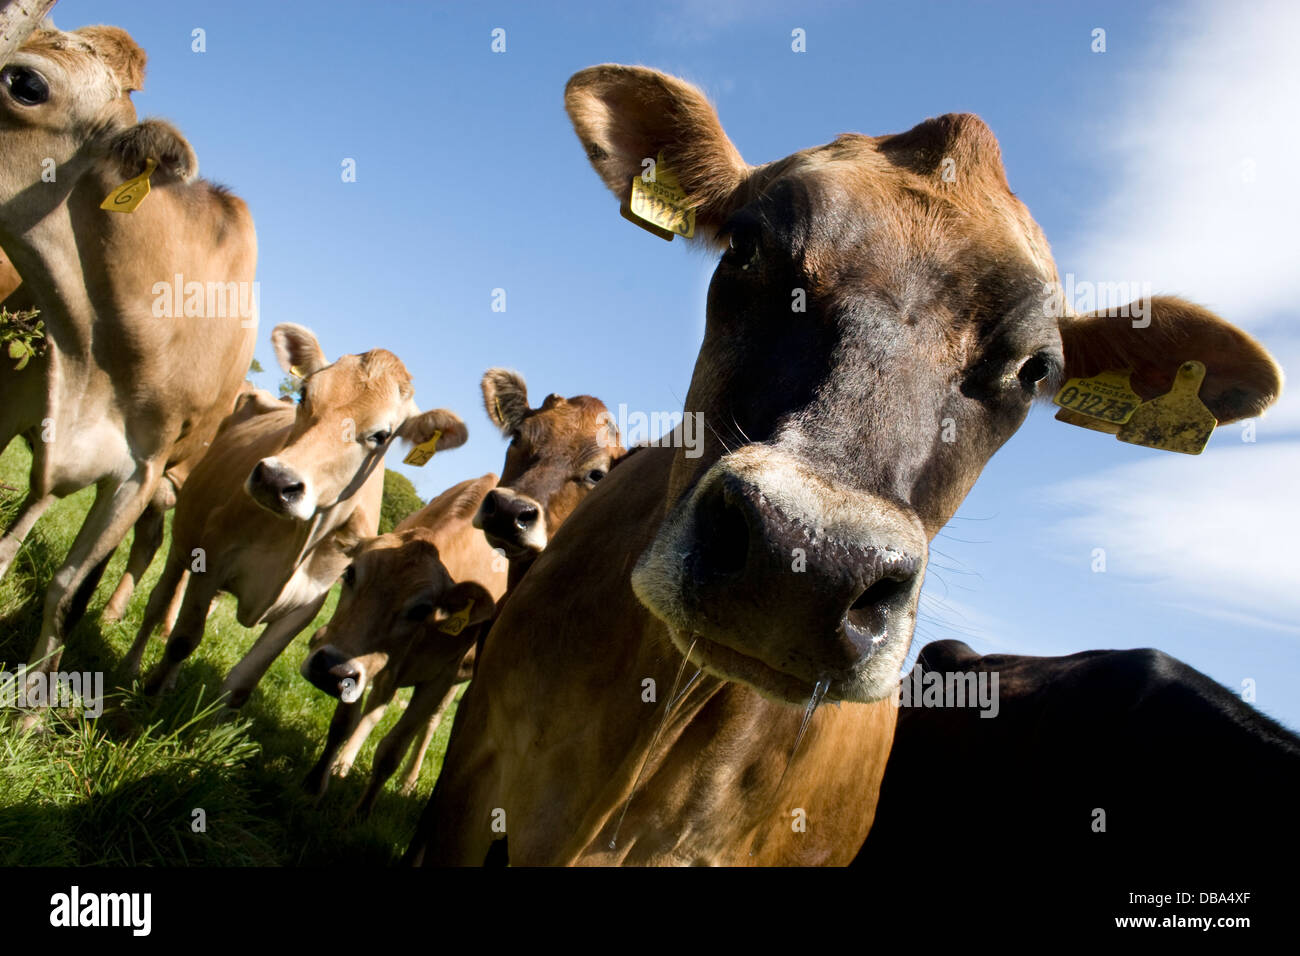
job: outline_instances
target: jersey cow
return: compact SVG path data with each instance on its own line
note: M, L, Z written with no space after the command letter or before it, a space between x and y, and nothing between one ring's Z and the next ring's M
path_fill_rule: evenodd
M361 539L376 534L382 493L384 454L397 437L419 445L436 439L436 449L458 448L468 437L463 421L443 408L421 413L415 406L409 372L395 354L380 348L329 363L312 331L290 322L276 326L271 337L280 366L304 378L296 407L260 392L244 397L182 488L176 508L170 553L123 669L128 677L138 672L149 636L180 588L185 593L161 661L144 686L152 694L172 685L183 661L200 643L211 602L221 589L236 595L239 621L245 627L267 624L254 646L228 676L223 688L230 706L240 707L273 660L317 613L331 587L348 564L347 551Z
M907 688L881 790L876 822L854 865L892 871L899 885L940 895L949 890L964 897L984 887L1000 899L1077 899L1061 892L1059 882L1148 885L1144 878L1177 877L1184 885L1247 886L1261 874L1285 872L1300 851L1300 827L1294 810L1300 800L1300 739L1194 668L1155 649L1093 650L1062 657L975 654L965 643L950 640L925 645L903 687ZM929 687L995 686L998 690L996 720L973 706L939 706L952 698L925 699Z
M636 449L572 516L504 605L458 713L442 773L407 858L413 862L480 864L503 836L510 863L843 864L853 859L871 825L897 715L891 701L910 642L929 541L952 515L992 454L1019 428L1033 402L1063 378L1128 368L1143 399L1168 392L1181 365L1195 358L1208 367L1199 396L1221 423L1259 414L1280 392L1279 369L1261 346L1215 314L1177 298L1155 297L1140 324L1125 315L1060 313L1045 306L1058 275L1043 233L1008 187L995 136L975 115L945 115L893 136L849 135L758 167L743 162L702 93L679 79L645 68L605 65L581 71L566 86L566 107L592 166L624 204L649 157L672 174L658 220L723 251L708 292L706 328L684 406L710 424L698 458L680 446Z
M22 370L0 361L0 449L22 434L33 450L28 495L0 544L0 574L8 569L27 533L55 499L95 484L96 499L47 592L40 635L30 657L35 668L57 668L68 623L78 613L109 556L158 493L166 469L201 454L233 402L252 356L256 331L254 275L256 244L252 220L242 200L197 177L197 160L189 144L174 127L155 119L138 122L129 94L142 85L145 56L124 31L110 27L88 27L73 32L38 29L0 71L0 242L24 281L19 293L41 312L47 347ZM148 174L151 190L136 207L127 201L144 190L142 184L123 191L127 180ZM100 207L109 196L120 201L112 212Z
M301 670L310 682L340 699L324 752L304 784L310 792L323 793L331 773L344 777L398 687L415 687L405 713L376 749L371 780L358 808L365 814L414 741L402 784L404 793L413 790L426 749L459 684L472 676L477 649L489 625L474 614L491 609L520 579L550 537L625 452L604 403L594 397L549 395L539 408L529 408L526 381L517 372L496 368L487 370L481 383L486 413L511 441L500 482L491 474L456 485L407 518L389 535L358 548L333 619L312 638L312 649ZM435 601L446 590L445 575L454 581L480 584L492 596L492 607L476 602L459 625L450 627L439 617L453 601ZM357 704L367 680L375 684L362 712Z

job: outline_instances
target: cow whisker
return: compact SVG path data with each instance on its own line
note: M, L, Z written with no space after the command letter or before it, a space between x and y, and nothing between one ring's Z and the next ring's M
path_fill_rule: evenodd
M653 751L665 727L674 706L680 698L677 693L685 668L697 642L693 639L678 669L664 709L664 714L652 738L622 809L608 845L611 850L616 848L617 838L628 809ZM681 693L682 698L701 674L698 670Z
M828 692L831 682L829 678L822 678L815 685L805 710L794 744L780 778L772 793L767 809L760 820L769 816L804 738L814 712ZM748 852L752 858L755 851L754 843L757 839L757 832Z

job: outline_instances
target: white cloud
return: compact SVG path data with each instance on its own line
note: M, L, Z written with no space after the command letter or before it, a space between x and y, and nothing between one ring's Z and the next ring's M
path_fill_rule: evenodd
M1295 104L1300 101L1300 63L1294 40L1300 33L1300 7L1286 2L1194 7L1165 22L1170 41L1112 91L1114 101L1131 104L1080 136L1079 149L1094 149L1103 181L1114 184L1077 234L1058 244L1058 263L1082 280L1151 282L1152 291L1176 293L1209 306L1261 338L1287 372L1300 360L1300 324L1293 320L1300 293L1300 191L1294 187L1295 157L1300 156L1300 123L1295 122ZM1172 453L1086 477L1051 492L1052 501L1076 513L1053 529L1062 548L1107 548L1108 572L1155 584L1150 595L1226 621L1295 633L1300 614L1297 548L1300 543L1300 513L1294 497L1300 466L1300 443L1265 440L1300 431L1300 390L1295 382L1259 424L1260 444L1216 445L1195 461Z
M1296 476L1300 474L1300 441L1214 448L1195 460L1173 454L1115 468L1056 486L1048 494L1053 505L1072 511L1085 502L1082 512L1055 523L1050 536L1062 554L1105 548L1108 574L1155 585L1150 595L1239 623L1249 618L1255 625L1294 632L1300 617L1300 581L1297 577L1297 548L1300 544L1300 511L1295 502Z
M1112 91L1113 101L1130 104L1079 133L1078 150L1094 153L1103 181L1117 184L1086 218L1083 233L1062 243L1058 260L1081 279L1150 282L1156 292L1178 292L1214 308L1245 328L1258 327L1281 313L1291 313L1300 297L1300 247L1295 224L1300 218L1300 191L1295 188L1296 163L1300 153L1300 124L1295 121L1296 102L1300 102L1300 63L1295 40L1300 34L1300 6L1286 2L1197 6L1165 24L1171 39Z

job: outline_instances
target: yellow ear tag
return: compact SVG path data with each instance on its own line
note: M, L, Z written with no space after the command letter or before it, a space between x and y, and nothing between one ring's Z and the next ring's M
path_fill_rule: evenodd
M620 211L626 219L669 241L676 235L692 238L695 230L695 209L688 204L687 196L675 176L666 166L661 152L655 163L652 181L647 181L642 173L632 179L629 202Z
M1119 440L1149 447L1195 455L1202 452L1217 424L1215 416L1199 399L1198 392L1206 374L1206 367L1200 361L1187 361L1179 369L1169 392L1142 404L1117 434Z
M444 433L440 430L435 430L432 437L425 442L415 446L403 459L404 463L418 467L423 467L434 456L438 442Z
M124 182L110 193L101 204L100 208L109 211L131 213L137 209L150 192L150 178L157 165L155 160L147 158L144 172Z
M466 607L456 613L439 625L438 630L454 636L460 634L468 624L471 612L475 602L471 599Z
M290 375L301 380L305 378L298 366L291 366L289 370Z
M1086 378L1078 378L1067 380L1052 401L1061 408L1056 415L1057 420L1111 434L1117 433L1120 426L1129 420L1141 403L1141 399L1130 387L1131 370L1111 370Z

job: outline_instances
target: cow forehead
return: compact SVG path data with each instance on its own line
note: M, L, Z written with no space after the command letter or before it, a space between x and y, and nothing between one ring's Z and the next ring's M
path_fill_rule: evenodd
M525 442L532 447L541 447L589 440L604 428L608 410L602 401L586 395L555 401L547 400L540 409L534 410L520 423L519 432Z
M413 392L410 375L399 358L386 350L378 349L359 355L347 355L312 375L305 385L316 410L331 408L352 412L378 412L408 400Z
M26 41L11 61L39 69L51 64L67 75L71 86L83 95L106 100L113 99L124 93L112 68L87 39L77 34L48 29L38 29Z
M1049 282L1057 276L1047 240L1023 203L1009 189L996 136L978 117L968 114L952 114L925 121L906 133L874 137L847 133L828 144L806 150L756 171L755 183L759 197L786 196L793 213L811 220L805 253L812 271L833 274L846 270L854 258L880 253L882 245L901 255L896 270L900 278L915 274L911 264L917 257L940 261L948 259L952 268L980 269L979 260L1000 262ZM855 219L864 224L864 234L875 240L859 244L835 242ZM838 223L842 228L828 228L827 223Z
M354 563L366 579L366 589L380 589L389 594L402 593L420 585L437 583L431 570L440 560L440 554L431 534L426 528L414 528L378 536L364 543L355 556Z

